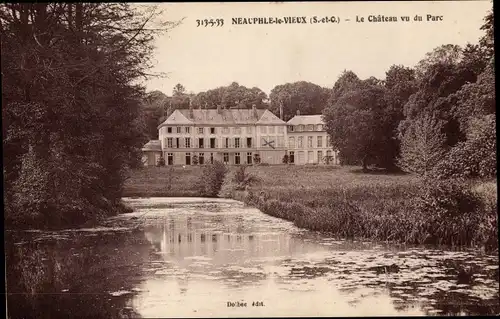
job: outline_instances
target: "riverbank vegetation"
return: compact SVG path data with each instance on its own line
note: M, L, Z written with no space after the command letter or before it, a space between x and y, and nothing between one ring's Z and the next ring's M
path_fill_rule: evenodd
M4 184L4 219L7 227L57 228L95 221L124 210L121 199L126 169L140 164L140 149L145 141L142 119L142 100L145 89L136 83L149 75L154 37L174 26L159 20L160 12L152 5L133 5L125 3L6 3L0 5L1 51L2 61L2 104Z

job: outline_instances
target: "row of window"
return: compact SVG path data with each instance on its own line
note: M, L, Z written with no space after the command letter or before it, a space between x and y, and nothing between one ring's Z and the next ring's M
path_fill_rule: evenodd
M313 136L308 136L307 139L307 148L313 148L314 146L320 148L325 147L329 147L329 137L327 134L325 144L323 144L323 136L316 136L316 144L313 143ZM297 136L297 148L303 148L304 146L304 138L303 136L299 136L298 138ZM288 142L288 147L291 148L295 148L295 137L289 137Z
M288 162L292 164L297 162L300 164L304 164L305 162L304 154L306 154L302 151L298 151L298 157L297 159L294 151L290 151L288 157ZM308 154L308 158L307 162L312 163L316 162L319 163L326 160L323 157L323 151L317 151L317 158L315 162L314 160L314 155L313 151L309 151ZM330 162L332 161L332 153L330 150L326 151L326 157L328 157L327 161Z
M207 162L213 164L215 159L214 153L207 154L207 158L205 158L205 153L202 152L198 153L185 153L185 162L181 164L190 165L196 165L198 164L203 165ZM234 164L242 164L242 159L246 158L246 164L252 164L254 160L251 152L247 152L245 157L245 153L234 153ZM297 159L294 151L290 151L288 157L288 161L292 164L297 162L301 164L306 162L304 157L305 153L302 151L296 152L299 154ZM307 161L308 163L321 162L325 160L323 157L323 151L317 151L317 157L315 162L314 155L313 151L309 151ZM174 165L174 153L167 153L166 162L167 165ZM230 161L229 153L223 153L223 162L229 165ZM326 153L326 157L329 157L328 162L332 161L332 153L329 149Z
M215 127L200 127L196 128L196 133L203 136L206 132L212 134L219 134L217 133L226 134L230 134L231 131L233 135L234 134L242 134L243 129L245 130L248 135L253 133L253 126L249 126L242 128L243 127L221 127L223 128ZM284 126L259 126L260 132L265 134L269 133L271 134L276 133L284 133ZM179 126L177 127L167 127L166 130L167 133L174 133L180 134L184 133L191 134L191 127L185 126Z
M249 148L256 147L253 142L253 138L250 137L246 138L241 138L237 137L233 138L226 137L221 139L221 145L219 146L219 138L194 138L194 144L192 143L193 139L188 137L186 138L173 138L169 137L164 139L164 148L234 148ZM283 136L274 137L264 136L261 139L260 147L285 147L284 138Z
M313 131L323 131L323 126L322 124L312 125L314 124L310 124L308 125L294 125L296 126L289 125L288 127L288 131L291 132Z
M196 153L190 154L192 153L185 153L185 162L182 164L189 165L195 165L199 164L201 165L205 164L205 153L202 152L197 154ZM174 153L167 153L166 165L174 165ZM241 155L241 153L234 153L234 164L242 164L242 157L245 155ZM247 151L246 156L246 164L252 164L253 160L252 153ZM213 153L207 154L207 162L213 164L215 159ZM229 157L229 153L223 153L223 162L228 165L230 161Z

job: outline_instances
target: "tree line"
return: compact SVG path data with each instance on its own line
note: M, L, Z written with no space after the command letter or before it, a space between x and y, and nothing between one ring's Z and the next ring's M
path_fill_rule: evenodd
M2 106L4 165L4 215L6 224L27 227L55 227L81 223L97 219L122 209L120 199L126 169L140 164L140 150L145 140L142 104L145 92L136 80L149 76L150 62L154 37L177 24L159 20L161 12L154 6L123 3L5 3L0 5L0 13L2 80Z

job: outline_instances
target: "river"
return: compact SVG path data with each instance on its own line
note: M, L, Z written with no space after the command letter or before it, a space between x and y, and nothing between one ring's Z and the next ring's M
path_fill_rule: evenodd
M101 227L58 231L6 231L6 246L8 309L11 318L87 318L281 316L448 315L499 314L499 255L489 255L473 250L458 250L390 245L367 242L341 240L319 233L298 229L290 223L264 214L256 209L232 200L192 198L130 198L125 200L134 208L134 212L110 218Z

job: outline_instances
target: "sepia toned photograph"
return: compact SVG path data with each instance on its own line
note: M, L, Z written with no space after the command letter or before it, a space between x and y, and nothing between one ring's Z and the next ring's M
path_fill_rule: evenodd
M464 316L500 315L497 189L497 156L493 1L390 1L154 3L0 3L2 95L4 230L6 319L48 318L219 318L266 317Z

